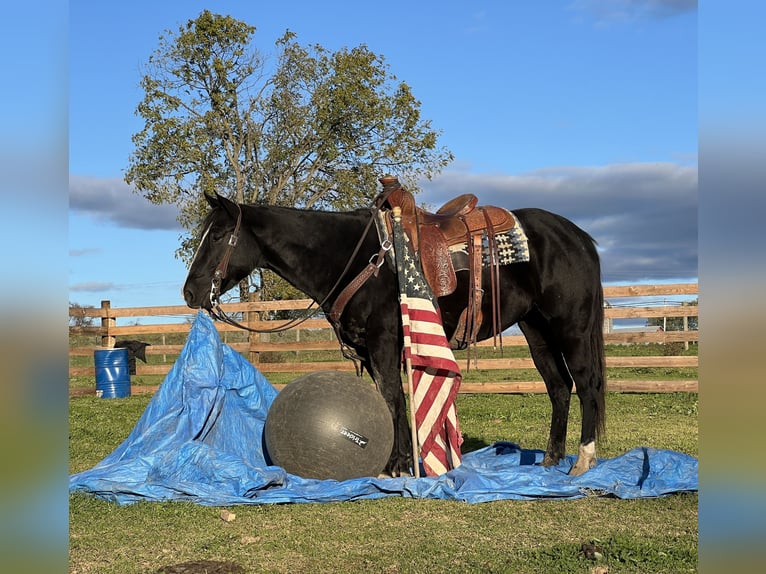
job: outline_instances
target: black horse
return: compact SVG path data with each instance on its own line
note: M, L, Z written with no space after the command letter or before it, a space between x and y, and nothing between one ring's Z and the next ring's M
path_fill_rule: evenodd
M553 407L549 438L543 465L554 465L564 457L571 395L574 383L581 404L582 424L578 457L569 474L580 475L597 464L595 443L605 429L605 378L603 336L603 299L599 258L592 238L569 220L541 209L518 209L513 212L528 238L529 261L500 266L501 323L503 329L517 323L526 337L535 366L544 380ZM270 269L319 303L328 314L339 291L368 265L369 259L380 251L380 240L374 226L369 226L372 209L343 212L314 211L272 206L239 205L219 195L206 197L212 209L203 225L203 233L182 292L188 307L212 310L218 295L232 288L256 268ZM336 328L344 344L352 348L388 403L394 421L395 442L385 470L394 477L412 470L412 448L401 377L402 333L398 286L394 266L383 264L376 277L371 277L348 302ZM457 290L438 300L446 336L450 339L467 304L468 272L459 271ZM479 326L479 341L493 336L493 325L487 320ZM489 297L484 297L484 317L492 317ZM482 286L490 290L490 274L486 271ZM350 260L344 281L336 289L336 284Z

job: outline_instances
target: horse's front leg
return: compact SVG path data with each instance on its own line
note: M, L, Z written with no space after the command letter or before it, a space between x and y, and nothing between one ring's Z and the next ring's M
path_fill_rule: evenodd
M371 374L380 392L386 401L391 412L394 428L394 442L389 460L383 472L391 476L411 475L413 467L412 446L410 427L408 421L406 403L401 380L401 348L397 332L384 332L380 330L368 340L370 360Z

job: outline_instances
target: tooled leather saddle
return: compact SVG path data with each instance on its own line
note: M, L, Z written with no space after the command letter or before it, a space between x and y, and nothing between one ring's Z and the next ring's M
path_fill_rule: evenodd
M508 231L515 226L515 219L508 210L493 206L477 206L478 200L474 194L463 194L449 201L433 214L417 206L413 195L401 185L395 176L385 176L379 180L384 185L380 197L386 199L380 207L398 208L401 213L402 227L408 238L414 254L419 259L424 276L436 298L452 294L457 288L457 277L452 255L459 251L466 251L470 285L467 304L460 317L457 328L450 342L453 349L463 349L476 342L479 328L482 323L482 301L484 291L482 287L482 273L485 260L489 269L491 289L493 334L497 335L500 328L499 289L499 261L495 236Z

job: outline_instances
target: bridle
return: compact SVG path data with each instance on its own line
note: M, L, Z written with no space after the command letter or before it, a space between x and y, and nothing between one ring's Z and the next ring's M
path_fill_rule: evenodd
M221 285L226 274L231 256L238 242L242 216L242 210L239 203L235 203L238 210L237 219L234 230L228 240L225 252L215 270L211 283L211 289L209 295L211 307L207 312L215 319L235 327L255 333L276 333L288 330L297 326L317 315L340 285L354 262L376 218L378 212L391 191L384 191L376 197L371 208L371 215L353 252L340 275L333 286L319 304L314 300L304 311L302 316L294 318L281 326L265 329L257 329L243 325L225 313L220 305ZM385 260L384 254L391 248L391 244L387 239L381 243L380 251L370 258L368 265L360 276L367 273L367 277L372 274L377 274L377 270L382 266Z
M211 288L209 296L212 308L220 309L220 298L221 292L220 290L223 278L226 274L232 253L238 242L240 228L242 217L242 210L239 204L235 203L237 207L238 211L237 219L234 230L228 240L225 252L215 270L211 283Z

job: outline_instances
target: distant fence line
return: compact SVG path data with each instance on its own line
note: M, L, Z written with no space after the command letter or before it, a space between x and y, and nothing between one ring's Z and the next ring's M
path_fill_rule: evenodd
M78 336L100 336L101 345L70 345L70 377L95 377L93 365L73 367L71 357L92 355L97 348L113 347L117 338L133 339L150 334L160 336L163 343L166 335L189 333L192 320L198 311L184 306L165 306L113 308L110 301L102 301L100 307L70 309L70 316L84 321L99 320L100 326L69 326L70 340ZM353 363L347 360L308 362L295 361L275 362L261 362L261 353L292 351L337 351L340 347L326 319L309 319L299 326L295 340L283 341L266 336L248 336L246 341L226 342L234 349L243 354L263 373L298 373L319 370L354 371ZM628 304L605 306L605 344L680 343L687 345L698 341L698 330L664 331L612 329L614 319L682 318L686 328L688 317L698 317L698 306L689 304L661 305ZM285 324L286 320L262 320L261 315L263 311L300 310L307 308L311 299L222 304L226 313L243 313L243 323L254 329L271 328ZM636 298L696 295L699 291L696 283L679 284L612 286L604 287L605 300ZM698 392L698 380L628 380L610 379L607 386L611 390L630 392ZM607 367L658 367L677 368L698 366L698 356L664 355L660 356L607 356ZM463 383L461 393L527 393L546 392L540 379L520 382L501 381L478 383ZM535 369L531 358L481 358L470 367L482 370L513 369ZM117 325L120 318L187 317L188 321L162 324ZM166 375L174 363L146 364L138 362L135 375ZM178 356L183 344L152 344L146 350L147 355ZM527 346L523 335L504 335L502 347ZM306 338L300 336L300 331L326 329L327 336ZM216 327L225 339L228 332L242 332L235 327L217 322ZM154 392L156 385L143 389L135 387L133 392ZM493 345L490 340L478 344L483 347Z

